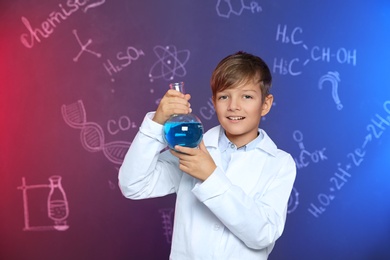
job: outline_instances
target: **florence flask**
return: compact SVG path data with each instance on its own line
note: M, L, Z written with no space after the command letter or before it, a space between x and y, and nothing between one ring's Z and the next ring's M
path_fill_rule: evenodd
M191 113L187 114L175 114L170 117L165 123L163 127L163 136L169 147L169 148L174 150L174 146L176 145L193 148L197 147L201 141L203 136L203 126L200 120L196 115ZM179 91L184 94L184 82L180 82L178 83L172 83L169 85L171 90L172 89Z

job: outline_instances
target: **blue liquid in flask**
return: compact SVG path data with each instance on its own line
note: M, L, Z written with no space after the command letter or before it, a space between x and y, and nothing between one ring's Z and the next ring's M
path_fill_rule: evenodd
M193 114L182 114L174 115L169 118L164 125L163 130L164 131L163 135L165 140L168 144L169 148L174 150L174 146L176 145L193 148L197 147L201 141L203 136L203 126L199 118ZM184 93L184 82L174 83L170 84L170 88Z
M174 146L177 145L194 148L198 146L202 139L203 133L203 125L199 122L167 122L164 124L164 128L165 140L167 141L168 145L171 149L174 149Z

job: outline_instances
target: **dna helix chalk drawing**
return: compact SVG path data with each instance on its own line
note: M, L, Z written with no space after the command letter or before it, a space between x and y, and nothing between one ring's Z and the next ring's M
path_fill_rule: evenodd
M121 164L128 149L131 143L124 141L116 141L105 143L105 139L104 132L101 126L94 122L87 122L85 108L81 99L76 102L68 105L62 105L61 110L63 118L66 124L73 128L81 130L80 135L80 140L82 145L84 149L90 152L97 152L102 151L106 158L111 162L115 164Z

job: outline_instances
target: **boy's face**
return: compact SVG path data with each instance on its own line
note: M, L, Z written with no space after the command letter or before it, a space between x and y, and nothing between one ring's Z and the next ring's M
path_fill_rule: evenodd
M251 81L249 81L236 87L217 92L215 97L213 99L215 110L219 121L230 141L234 143L238 147L245 145L256 138L258 133L258 128L261 117L266 115L269 111L273 102L273 95L268 95L262 103L262 96L260 86Z

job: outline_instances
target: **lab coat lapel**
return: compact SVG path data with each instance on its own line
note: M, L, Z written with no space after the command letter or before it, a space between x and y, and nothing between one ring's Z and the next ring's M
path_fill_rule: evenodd
M233 184L238 186L244 190L247 194L251 194L254 190L258 191L258 188L255 189L255 187L262 183L265 183L267 178L266 173L263 172L264 166L267 160L267 155L263 156L260 155L262 152L257 149L243 153L233 153L226 175L231 181Z

